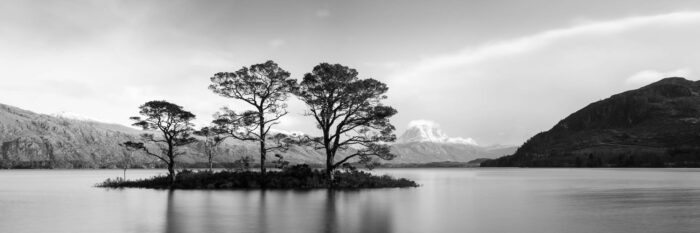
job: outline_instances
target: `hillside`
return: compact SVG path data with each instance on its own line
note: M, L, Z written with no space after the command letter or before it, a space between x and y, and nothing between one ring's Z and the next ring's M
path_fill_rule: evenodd
M548 131L537 134L521 146L513 155L482 163L482 166L560 167L696 167L700 165L700 83L676 77L664 79L641 88L614 95L606 99L593 103L563 119Z
M138 132L130 128L117 125L107 124L89 121L83 121L40 114L5 105L0 104L0 153L3 157L0 161L0 167L9 168L72 168L105 167L116 166L127 151L119 147L118 142L133 139ZM148 163L148 161L141 158L137 162Z
M59 115L50 115L40 114L7 105L0 104L0 168L114 168L123 166L125 156L132 156L132 167L151 167L162 166L160 162L139 152L130 153L118 144L128 140L135 140L142 131L121 125L104 123L83 119L76 119ZM435 125L410 127L402 136L399 143L393 145L393 151L398 154L397 159L382 162L393 164L419 164L437 162L466 162L478 158L494 158L513 151L513 147L480 147L471 139L449 138ZM251 157L255 163L258 159L258 146L254 143L228 140L217 149L214 161L227 166L245 156ZM281 153L286 161L293 163L309 163L322 164L324 156L322 152L306 147L293 146L288 151ZM203 154L203 143L198 142L186 147L187 153L177 158L178 162L187 166L205 166L206 160ZM277 160L272 152L269 161Z
M6 105L0 104L0 153L2 157L0 161L0 168L114 168L123 166L125 156L132 156L131 166L140 167L151 167L162 166L160 162L139 152L132 153L119 146L119 143L130 140L136 140L143 131L116 124L110 124L81 119L75 119L54 115L40 114ZM247 155L257 159L258 149L257 144L229 140L217 149L217 155L214 160L219 163L230 163ZM306 148L294 147L284 154L286 160L295 163L320 163L321 159L320 153ZM186 154L177 158L180 163L191 165L199 163L202 165L207 161L203 154L203 143L197 142L185 148Z

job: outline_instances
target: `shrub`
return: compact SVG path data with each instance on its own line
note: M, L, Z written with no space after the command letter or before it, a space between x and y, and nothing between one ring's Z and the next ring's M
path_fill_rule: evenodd
M305 164L288 167L280 171L270 171L263 177L259 172L243 171L221 171L217 172L184 170L176 175L174 189L258 189L262 188L269 189L313 189L322 188L345 189L378 188L415 187L419 185L413 181L402 178L397 179L387 175L379 176L363 171L352 169L334 172L334 179L332 183L327 180L325 174L322 170L315 170ZM95 186L110 188L147 188L162 189L169 188L168 176L156 176L150 178L139 180L108 179Z

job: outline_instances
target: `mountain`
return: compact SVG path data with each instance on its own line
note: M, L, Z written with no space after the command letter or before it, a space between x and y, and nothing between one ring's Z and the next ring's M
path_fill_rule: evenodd
M50 168L66 168L105 167L114 166L120 162L126 151L119 147L118 142L134 139L138 131L127 127L90 121L84 121L35 113L6 105L0 104L0 154L2 158L0 162L0 167L11 168L33 168L37 167Z
M409 126L405 132L397 139L397 143L406 143L423 142L442 143L463 144L472 145L474 146L479 145L471 138L461 138L457 137L455 138L449 137L442 131L437 123L431 121L425 120L416 120L410 122Z
M123 166L125 157L132 156L131 167L157 167L162 165L159 161L140 152L130 152L121 147L120 143L130 140L136 140L143 131L116 124L103 123L74 114L61 113L52 115L40 114L7 105L0 104L0 164L0 168L114 168ZM477 158L493 158L514 152L514 147L479 147L474 140L469 138L451 138L441 131L437 124L427 121L415 121L392 147L392 151L398 155L394 160L380 162L392 164L421 164L437 162L467 162ZM258 147L256 143L228 140L216 150L214 161L223 164L229 164L245 156L251 157L253 162L258 161ZM314 150L308 147L292 146L287 152L279 152L287 162L300 163L323 164L325 156L321 150ZM178 162L184 166L203 165L208 161L203 154L203 143L199 141L184 148L187 154L177 157ZM269 153L268 161L276 160L275 153ZM281 131L276 133L286 133Z
M143 131L116 124L102 123L72 114L56 114L50 115L40 114L6 105L0 103L0 168L113 168L122 166L125 156L132 156L131 166L140 167L150 167L163 166L160 162L155 159L140 152L130 153L118 144L130 140L136 140ZM255 161L259 154L257 143L228 140L216 150L218 155L213 160L222 163L231 163L245 156L250 156ZM287 152L283 153L284 159L293 163L321 163L323 157L320 152L309 148L293 147ZM186 154L177 158L178 162L191 165L199 163L204 164L207 160L203 154L203 143L199 141L184 148ZM268 160L276 159L273 152Z
M683 78L674 77L664 79L638 89L621 93L591 104L575 112L559 122L550 130L535 135L526 142L512 155L482 163L482 166L560 167L629 167L700 167L700 82L687 80Z
M479 146L474 139L468 138L450 137L442 131L439 125L435 122L424 120L417 120L411 122L405 132L397 139L396 143L392 145L392 151L398 156L393 160L384 162L391 164L398 164L443 162L447 161L454 162L468 162L480 158L494 158L513 153L516 147L500 146L491 146L487 147Z

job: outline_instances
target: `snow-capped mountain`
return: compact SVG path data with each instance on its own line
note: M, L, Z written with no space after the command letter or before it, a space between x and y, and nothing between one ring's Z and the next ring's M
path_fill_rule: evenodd
M425 142L444 143L464 144L476 146L478 145L476 141L472 138L450 137L445 133L441 130L439 124L432 121L426 120L415 120L410 122L407 130L397 139L397 143Z
M409 163L414 163L418 164L422 163L439 162L468 162L480 158L495 158L504 155L512 154L516 149L516 147L508 146L479 146L473 138L450 137L440 129L440 125L432 121L424 120L416 120L409 123L407 130L397 139L396 143L392 145L392 151L398 156L393 160L385 162L394 164Z

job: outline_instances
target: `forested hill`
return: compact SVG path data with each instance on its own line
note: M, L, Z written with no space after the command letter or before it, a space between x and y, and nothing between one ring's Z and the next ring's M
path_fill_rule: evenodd
M687 80L683 78L674 77L664 79L641 88L614 95L606 99L593 103L563 119L548 131L537 134L525 143L512 155L482 163L482 166L558 167L700 167L700 82Z

